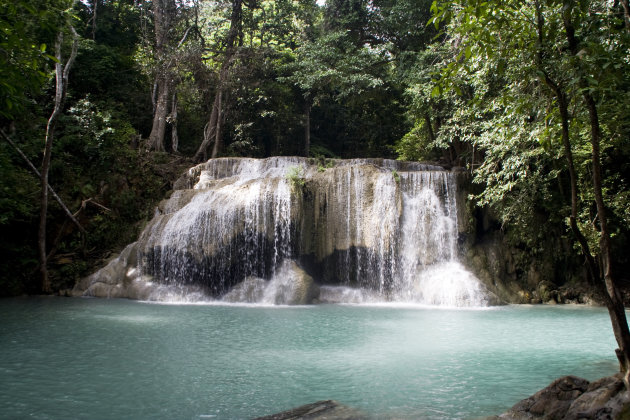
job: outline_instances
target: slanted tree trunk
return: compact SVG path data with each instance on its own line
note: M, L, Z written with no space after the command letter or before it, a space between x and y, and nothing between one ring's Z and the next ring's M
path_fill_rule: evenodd
M27 164L31 170L38 178L41 183L41 175L39 171L31 161L21 149L12 141L8 135L7 136L1 128L0 133L5 140L10 144L23 159ZM86 232L82 225L77 221L75 217L58 195L48 183L48 188L49 192L57 202L64 211L68 217L75 225L80 231L81 233L85 234Z
M566 96L562 90L556 85L554 85L561 119L561 134L563 145L565 158L567 162L570 180L571 204L570 227L580 246L585 259L589 276L593 282L598 282L599 278L597 265L589 247L587 240L577 225L578 203L578 194L577 177L574 165L569 133L569 120L568 105Z
M213 158L217 157L222 151L222 137L223 103L224 90L229 80L229 70L235 56L238 43L242 42L242 12L243 0L232 0L232 11L230 21L230 29L227 36L225 54L219 73L219 78L210 118L204 130L204 138L193 158L197 162L202 158L207 160L207 150L214 141L212 153Z
M608 223L602 188L602 175L600 157L600 151L601 133L596 104L591 94L585 88L583 95L588 109L591 128L592 166L593 189L598 216L600 232L599 242L604 280L608 297L608 310L611 318L614 334L618 344L617 354L626 385L630 391L630 335L622 297L616 284L613 267L611 239L608 229Z
M568 103L565 92L545 73L545 82L555 95L558 102L558 108L561 119L561 137L570 180L571 206L571 213L569 220L571 230L579 244L582 252L584 256L589 277L596 285L600 279L597 264L592 254L587 240L579 228L577 223L578 207L578 193L577 176L574 164L569 132L569 120Z
M178 153L179 138L178 136L177 125L178 111L177 94L178 93L174 92L172 97L171 114L170 120L171 128L171 138L172 150L174 153Z
M599 117L596 103L588 88L588 84L581 69L576 68L580 79L579 83L589 116L591 144L592 152L591 156L593 191L596 205L600 232L599 239L600 255L606 292L606 304L610 317L615 338L619 347L616 352L624 378L625 387L630 391L630 333L622 299L614 277L611 242L602 187L602 175L600 157L601 130L599 122ZM576 37L571 14L574 6L572 1L566 1L563 8L563 20L565 33L570 51L574 56L578 56L578 41Z
M65 96L69 72L77 54L78 44L78 36L73 27L71 27L74 39L70 56L64 67L62 60L62 55L63 33L59 32L55 44L55 52L56 62L55 67L56 89L55 95L54 108L48 120L46 128L44 154L40 174L41 187L40 194L40 217L38 235L38 244L41 284L41 289L43 293L48 293L52 292L47 267L46 237L47 219L48 195L49 182L48 177L52 153L52 144L54 136L54 129L59 115L62 109Z

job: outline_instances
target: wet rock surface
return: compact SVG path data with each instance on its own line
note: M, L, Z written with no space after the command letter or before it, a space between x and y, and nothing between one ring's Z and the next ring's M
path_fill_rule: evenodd
M597 286L589 282L583 259L573 246L571 240L564 233L564 226L554 226L547 224L547 219L538 215L532 221L532 232L546 232L534 239L529 233L508 224L503 223L493 209L488 207L478 208L469 200L467 208L467 213L458 219L467 222L460 229L460 256L465 265L493 292L501 299L510 303L535 304L575 304L600 305L605 303ZM458 181L458 194L475 187L469 181L460 177ZM620 272L619 286L623 290L629 288L623 286L626 275ZM629 295L624 295L625 303L630 303Z
M491 417L487 420L527 420L534 419L557 420L601 420L630 419L630 393L625 388L619 375L605 377L592 382L573 376L568 376L557 379L548 386L535 394L519 402L506 412L498 416Z
M301 305L313 303L313 301L319 298L320 292L319 287L310 276L293 261L287 260L282 265L276 274L269 280L256 277L248 277L242 282L233 287L227 294L222 297L222 301L234 303L256 303L282 305Z
M341 404L333 400L325 400L305 405L272 415L257 418L253 420L344 420L359 420L369 418L366 414L358 410Z

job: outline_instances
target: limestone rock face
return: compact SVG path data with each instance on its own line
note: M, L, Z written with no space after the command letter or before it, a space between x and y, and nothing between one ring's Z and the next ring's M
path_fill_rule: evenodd
M72 293L75 296L86 296L116 298L129 296L129 287L135 274L133 270L136 263L136 243L134 242L125 248L120 255L110 260L106 266L89 276L81 280L75 286Z
M507 412L492 419L513 420L544 419L549 420L576 420L580 419L603 420L626 419L630 418L630 393L626 391L622 381L618 376L606 377L591 383L584 379L572 376L566 376L556 380L547 387L528 398L518 403Z
M381 299L415 301L430 304L481 306L489 302L485 288L458 263L458 235L464 225L458 221L457 175L438 166L378 159L329 160L325 165L299 157L275 157L266 159L230 158L213 159L190 169L174 184L175 191L157 207L155 214L137 240L105 267L77 284L73 293L94 296L151 299L197 291L215 299L230 301L293 304L309 303L319 296L317 285L334 285L371 290Z
M565 226L550 224L546 215L540 214L533 215L529 220L530 233L508 223L504 223L491 207L479 208L469 201L467 206L458 205L458 211L465 210L464 216L458 218L458 222L466 221L465 226L459 227L462 259L466 266L494 293L503 300L510 303L543 304L567 303L572 304L603 304L605 301L598 291L588 280L583 258L574 248L570 239L565 234ZM461 172L457 172L458 186L458 199L463 192L475 192L475 185Z

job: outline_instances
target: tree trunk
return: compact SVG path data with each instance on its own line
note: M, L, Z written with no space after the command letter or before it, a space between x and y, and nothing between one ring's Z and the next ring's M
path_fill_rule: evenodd
M153 88L151 93L152 107L152 113L155 114L157 103L158 82L158 81L157 77L153 84Z
M434 143L435 139L435 136L430 116L428 112L424 113L425 124L427 128L427 132L431 143Z
M587 268L590 279L595 284L599 284L599 271L587 241L577 224L578 204L578 192L577 177L574 164L569 132L569 121L568 104L566 96L560 87L545 73L545 82L553 91L558 101L558 107L561 118L561 136L570 179L571 204L570 227L579 244L586 261Z
M222 137L221 139L222 131L222 121L223 117L222 110L222 103L223 91L219 90L216 100L217 104L217 111L216 122L214 130L214 144L212 154L213 159L217 157L220 153L222 149Z
M584 90L583 96L588 109L591 128L592 165L593 188L600 227L600 237L599 241L604 280L608 297L608 309L614 332L619 348L617 352L626 385L630 390L630 334L622 298L614 277L610 234L608 230L605 204L603 197L600 152L601 133L596 104L591 94Z
M6 135L2 129L0 129L0 133L3 137L17 152L25 161L31 170L38 178L41 183L41 175L40 173L31 161L17 145ZM62 208L68 217L75 225L79 229L81 233L85 234L86 232L79 222L77 221L75 217L65 204L48 183L48 188L49 192Z
M304 156L308 158L310 153L311 133L311 102L310 97L307 97L304 106L304 133L305 137L304 146Z
M206 159L208 146L214 141L212 156L214 158L220 154L223 146L222 139L222 122L223 118L222 105L224 90L227 84L229 77L229 70L236 52L237 41L242 42L242 0L232 0L232 11L230 21L230 28L226 40L226 46L225 55L219 73L219 79L211 114L210 119L204 131L204 138L194 157L194 161L198 161L202 155Z
M165 150L164 141L167 121L169 96L170 96L169 87L169 82L165 76L159 78L157 84L158 88L158 92L152 127L148 142L147 150L163 151Z
M570 226L572 231L577 239L587 263L587 267L591 281L598 282L598 271L596 262L590 251L588 243L577 224L578 204L578 195L577 176L575 170L569 134L569 121L568 106L566 96L559 88L557 95L559 104L558 105L561 117L562 131L562 138L564 149L565 158L567 162L570 180L571 200L571 207Z
M94 0L93 3L93 7L92 26L92 39L94 42L95 38L97 29L97 18L98 0Z
M155 0L152 4L152 8L154 21L155 41L155 56L157 71L153 94L154 102L154 111L152 128L147 145L148 150L164 151L165 147L164 143L170 95L171 84L170 67L170 60L167 60L166 48L168 44L175 7L173 0Z
M46 128L44 154L40 172L41 176L40 205L40 217L38 233L38 244L41 284L41 289L43 293L49 293L52 291L47 269L46 234L47 223L48 189L49 185L48 176L51 161L52 151L52 144L54 136L54 130L58 117L61 112L65 96L68 77L70 69L77 54L78 44L78 35L71 26L74 37L71 54L67 62L64 67L62 60L62 53L63 33L59 32L55 44L55 58L56 56L55 70L56 86L54 108L48 120Z
M606 292L606 304L610 317L615 338L619 347L616 352L624 378L625 387L630 391L630 334L622 298L616 285L614 276L610 235L608 230L607 219L602 187L602 178L600 150L601 132L596 102L588 89L588 84L582 71L578 66L577 71L580 79L579 83L584 101L588 111L589 117L592 152L591 156L593 189L600 228L599 245ZM576 57L579 51L571 14L573 6L571 0L564 3L563 14L563 20L565 32L570 52Z
M198 162L202 160L200 159L207 160L207 152L209 145L213 142L215 138L216 120L218 116L219 111L218 100L218 95L215 95L215 97L209 122L206 125L204 129L204 137L202 142L196 153L193 158L194 162Z
M577 175L575 169L570 139L568 103L566 94L559 84L551 78L544 68L543 63L545 39L544 38L544 17L541 8L540 1L535 2L536 9L538 40L536 60L537 65L540 71L543 75L542 80L552 93L557 99L558 109L561 119L561 136L570 179L571 205L570 226L571 230L579 244L585 259L587 268L588 275L593 284L599 284L599 272L598 268L587 241L577 224L578 206L578 192Z
M627 30L630 30L630 7L629 0L621 0L621 3L623 8L624 14L624 18L625 26Z
M178 108L177 97L177 92L173 93L171 109L171 116L170 120L171 128L172 151L178 154L179 140L177 129Z

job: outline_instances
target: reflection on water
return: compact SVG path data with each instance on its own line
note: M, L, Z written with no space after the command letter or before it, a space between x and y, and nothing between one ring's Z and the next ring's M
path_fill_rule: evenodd
M222 305L159 305L120 300L32 298L0 300L0 418L83 419L198 419L202 418L243 419L269 414L322 399L333 399L362 409L378 418L433 419L473 418L499 413L561 375L572 374L592 379L615 372L614 341L605 309L574 307L511 306L481 310L440 310L410 305L325 305L305 307L273 307Z

